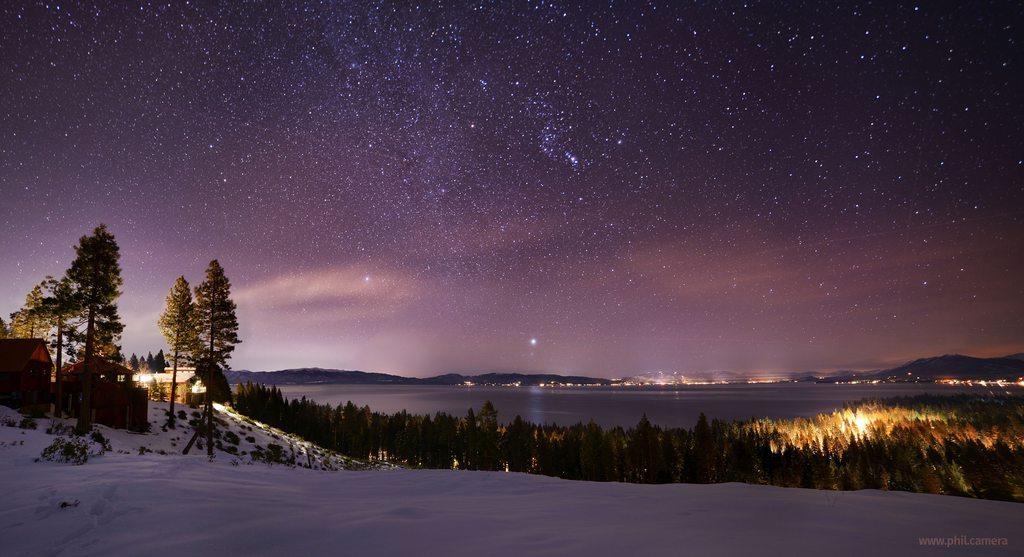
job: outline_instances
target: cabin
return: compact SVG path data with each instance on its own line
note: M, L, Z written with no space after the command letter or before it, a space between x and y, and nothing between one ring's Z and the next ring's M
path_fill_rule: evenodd
M26 411L47 411L49 407L50 380L54 366L46 342L42 339L0 339L0 405Z
M175 377L172 366L168 366L162 373L137 373L134 379L144 386L157 387L161 393L161 400L169 400L172 380L175 380L174 388L175 402L185 404L190 403L193 385L198 381L195 377L197 368L189 366L179 366ZM150 398L158 399L155 395Z
M90 367L93 388L91 401L93 422L115 428L144 429L148 426L148 390L144 387L140 387L133 377L133 372L130 368L102 358L94 358ZM63 406L74 418L79 415L81 408L83 367L84 362L80 362L64 367L61 373Z

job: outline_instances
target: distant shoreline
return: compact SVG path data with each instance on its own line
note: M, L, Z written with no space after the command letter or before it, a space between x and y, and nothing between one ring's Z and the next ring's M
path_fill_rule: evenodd
M1024 384L1024 357L1019 354L1000 358L978 358L960 355L948 355L919 359L891 369L862 372L854 371L795 373L790 377L781 377L777 374L757 374L743 375L726 372L720 372L721 378L682 375L678 373L647 373L612 379L573 375L513 373L489 373L470 375L452 373L423 378L401 376L383 373L317 368L302 368L271 371L228 370L225 374L229 384L238 384L250 381L268 384L350 384L374 385L523 386L552 387L605 386L625 387L636 386L678 386L799 383L871 384L896 383L941 383L988 386L992 385Z

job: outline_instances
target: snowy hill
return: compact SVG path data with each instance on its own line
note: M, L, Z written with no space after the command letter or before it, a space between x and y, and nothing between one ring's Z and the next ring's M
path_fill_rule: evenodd
M141 435L102 429L114 449L79 466L35 460L54 437L45 432L46 420L35 430L0 427L0 538L5 556L214 555L743 555L965 555L1007 555L1019 551L1019 525L1024 523L1024 504L880 491L832 492L734 484L708 485L646 485L576 482L522 474L405 470L325 471L300 467L235 464L243 459L223 452L211 463L202 452L186 456L137 451L140 445L163 451L187 437L183 433ZM919 537L1008 537L1009 546L938 548L920 544ZM253 434L249 449L273 442L299 444L269 430L242 428L244 421L222 414L230 429Z
M365 463L324 450L318 446L266 425L257 423L217 404L218 437L215 447L215 458L238 465L268 462L324 470L353 470L385 467L389 465ZM82 438L94 453L103 452L102 458L114 454L154 454L206 460L207 456L202 436L187 456L181 454L194 432L188 421L200 418L200 410L177 404L176 409L179 418L176 429L165 429L167 403L149 402L149 420L152 432L140 433L98 425L94 428L110 446L103 451L102 443L87 437ZM76 422L70 419L56 420L42 418L34 420L36 429L44 431L55 427L58 435L46 435L46 439L52 442L62 432L70 433ZM23 419L18 413L5 407L0 407L0 425L14 425Z

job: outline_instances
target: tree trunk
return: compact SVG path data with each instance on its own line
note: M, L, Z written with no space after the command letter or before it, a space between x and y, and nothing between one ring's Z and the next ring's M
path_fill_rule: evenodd
M197 428L184 449L182 454L187 455L196 441L199 436L202 432L202 428Z
M53 415L58 418L63 418L62 403L61 375L62 363L63 339L62 335L63 323L57 323L57 354L55 382L55 394L56 402Z
M172 375L172 382L170 390L170 399L168 423L168 428L175 429L175 419L174 410L175 400L176 378L178 364L179 350L175 347Z
M91 429L92 423L91 409L92 381L91 365L93 360L95 327L95 309L91 306L88 311L85 355L83 363L83 374L80 381L82 389L82 397L77 425L77 429L79 433L86 433Z
M210 326L210 342L209 353L207 363L208 367L206 395L207 427L207 451L210 458L214 457L213 444L213 406L212 395L213 391L214 349L215 345L214 341L215 331L214 324L216 312L216 301L211 299Z

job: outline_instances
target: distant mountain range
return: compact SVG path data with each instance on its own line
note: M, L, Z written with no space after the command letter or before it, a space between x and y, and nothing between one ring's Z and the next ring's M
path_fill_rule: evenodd
M609 379L550 374L492 373L476 375L448 374L425 378L415 378L381 373L315 368L301 368L276 371L260 372L242 370L225 372L228 382L234 384L250 382L279 385L304 384L353 384L376 385L463 385L468 383L477 384L508 385L518 383L523 386L534 386L546 384L605 385L613 383Z
M1024 376L1024 354L993 358L979 358L957 354L919 359L891 369L861 373L847 372L818 379L819 382L840 382L854 380L876 380L894 382L933 381L954 379L963 380L1011 380L1015 381Z
M545 384L606 385L616 383L609 379L580 376L566 376L554 374L492 373L475 375L447 374L424 378L415 378L381 373L317 368L301 368L275 371L257 372L245 370L232 370L225 373L230 384L250 382L280 385L311 384L410 385L463 385L469 383L480 385L507 385L536 386ZM1017 380L1024 375L1024 353L1005 357L993 358L979 358L961 355L946 355L916 360L892 369L858 372L847 371L824 374L794 374L794 380L831 383L852 381L925 382L949 379L972 380ZM649 379L651 383L679 381L683 376L673 373L665 374L631 376L628 380ZM740 374L723 374L731 381L741 382L747 380Z

